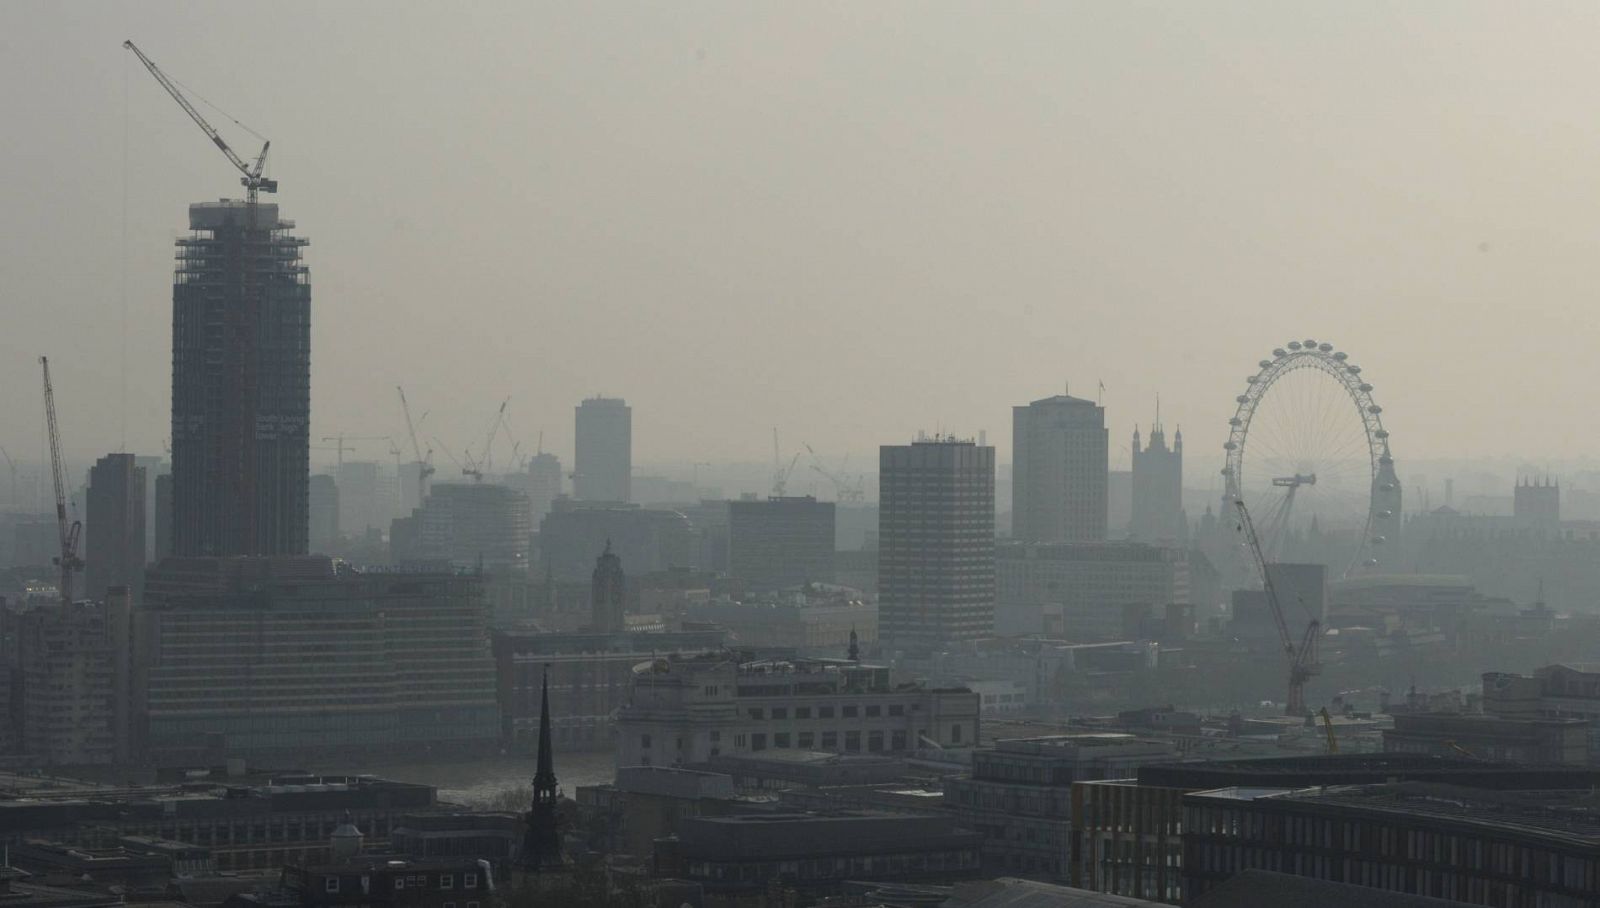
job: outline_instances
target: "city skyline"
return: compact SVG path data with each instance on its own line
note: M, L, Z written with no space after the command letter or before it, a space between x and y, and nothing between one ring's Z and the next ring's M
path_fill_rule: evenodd
M1160 392L1198 470L1221 451L1229 402L1258 356L1299 334L1333 341L1367 366L1396 430L1397 460L1453 455L1570 457L1584 449L1586 430L1553 410L1567 388L1588 383L1580 361L1549 357L1511 383L1481 362L1593 324L1577 301L1591 282L1581 162L1600 137L1566 119L1585 99L1563 48L1594 10L1532 12L1507 33L1489 5L1452 4L1445 18L1403 10L1348 10L1316 25L1261 4L1192 11L1050 9L974 22L958 10L833 11L821 19L778 9L715 17L708 7L614 20L596 11L488 9L463 17L412 9L374 17L355 4L317 11L310 35L285 22L249 23L254 40L221 47L187 39L201 32L245 31L246 11L141 7L141 14L83 19L46 5L14 4L1 11L15 63L31 72L1 95L24 127L0 162L38 175L8 187L7 211L39 211L0 258L13 283L17 330L0 339L0 381L29 390L31 358L48 351L57 363L67 452L80 463L113 449L158 452L166 436L168 243L189 201L239 193L225 164L117 45L133 36L186 84L275 140L270 167L284 204L319 243L313 434L401 435L390 388L405 383L434 430L459 449L479 437L505 395L523 441L544 429L549 451L571 452L565 408L596 392L624 396L638 409L637 462L764 459L772 424L826 452L867 462L874 447L941 425L992 433L1000 462L1010 462L1003 408L1064 386L1083 396L1104 382L1109 428L1124 434ZM0 442L16 455L37 451L37 395L18 392L0 402ZM1570 139L1540 161L1482 131L1484 111L1512 119L1507 136L1561 127ZM327 49L371 40L395 49L371 71L347 71ZM1516 300L1525 330L1486 346L1475 323ZM1328 85L1315 67L1357 54L1371 71L1345 89ZM439 72L410 62L477 39L485 52ZM1337 124L1353 109L1367 113L1392 145L1363 144ZM918 37L888 71L871 54L888 28ZM604 79L580 79L599 47L635 46ZM291 26L304 53L267 85L248 75L278 64ZM1476 403L1469 420L1420 404L1446 389ZM753 100L770 91L806 115L773 124ZM918 353L884 370L874 354L889 337ZM504 87L507 97L461 99L457 79ZM464 124L490 103L500 115L463 146ZM62 89L51 108L22 93L36 77ZM856 365L845 374L812 368L821 347ZM1455 79L1446 88L1408 64L1422 54ZM1168 139L1184 141L1194 154L1156 169ZM1345 203L1302 204L1299 180ZM1098 74L1154 69L1112 91ZM1380 108L1355 107L1378 80L1390 87ZM712 339L723 355L666 358ZM1260 131L1248 146L1229 138L1236 119ZM128 304L125 384L121 335L124 266ZM1117 145L1124 135L1151 137L1150 151ZM929 129L947 146L930 151L913 140ZM940 125L957 115L974 117L968 134ZM1521 73L1509 88L1479 70ZM464 149L473 166L449 166L444 155ZM965 314L976 303L992 315L974 327ZM708 216L684 230L692 199ZM1242 207L1222 226L1214 212L1237 201ZM472 298L472 312L433 301ZM1273 48L1307 45L1304 61Z

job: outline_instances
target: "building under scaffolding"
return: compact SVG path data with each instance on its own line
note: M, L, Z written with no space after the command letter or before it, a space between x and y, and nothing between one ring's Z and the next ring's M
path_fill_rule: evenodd
M190 205L190 235L178 238L173 295L172 450L173 499L172 552L178 555L272 555L305 553L308 546L308 483L310 379L310 285L300 251L307 241L292 234L293 222L279 219L277 204L226 200Z

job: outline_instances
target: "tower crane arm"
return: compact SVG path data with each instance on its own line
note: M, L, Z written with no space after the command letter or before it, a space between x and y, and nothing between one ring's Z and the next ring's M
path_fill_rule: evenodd
M1240 520L1239 528L1244 537L1255 568L1263 584L1263 590L1283 648L1293 665L1297 660L1296 645L1288 628L1286 618L1268 572L1264 554L1249 511L1242 499L1234 501Z
M47 357L40 356L43 379L43 389L59 537L59 554L55 561L60 569L60 595L63 602L71 603L72 572L83 564L76 553L82 527L81 521L68 519L63 460L52 385Z
M220 134L190 102L173 80L169 77L130 40L124 40L123 47L131 51L158 82L243 176L242 182L252 193L256 191L276 192L277 181L262 179L262 174L270 146L270 141L265 141L259 154L253 163L248 163L230 147Z

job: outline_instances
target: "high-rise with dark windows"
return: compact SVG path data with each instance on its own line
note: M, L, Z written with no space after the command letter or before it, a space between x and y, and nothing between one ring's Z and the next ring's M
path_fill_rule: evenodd
M584 400L575 410L574 490L576 499L588 501L627 502L631 500L631 408L620 398L595 397Z
M300 251L307 241L293 235L294 222L280 219L277 204L224 200L190 205L190 233L178 239L173 295L172 448L172 552L177 555L273 555L306 553L308 546L308 484L310 381L310 285Z
M887 445L880 447L879 588L879 637L887 646L922 649L993 635L995 614L995 465L993 448L945 436L921 438L909 445Z

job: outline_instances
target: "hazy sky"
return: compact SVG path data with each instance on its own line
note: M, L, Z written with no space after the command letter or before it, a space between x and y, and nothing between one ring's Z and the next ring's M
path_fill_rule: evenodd
M1592 3L869 3L76 4L0 2L0 308L0 443L31 459L41 450L37 354L51 354L65 441L77 459L120 447L125 398L127 448L156 453L168 432L171 248L191 202L238 194L237 175L124 49L130 37L175 78L272 139L279 204L307 237L313 290L313 434L402 434L396 383L456 451L480 440L503 397L516 433L570 458L573 404L599 391L634 405L637 462L768 458L772 431L858 463L919 429L985 430L1008 461L1011 405L1071 387L1087 397L1104 381L1115 460L1160 391L1167 422L1184 426L1192 477L1218 467L1233 396L1271 347L1306 335L1345 348L1376 386L1399 458L1461 454L1572 457L1593 452L1600 244L1600 7ZM247 133L228 128L242 153L255 150ZM125 287L127 365L121 359Z

